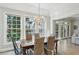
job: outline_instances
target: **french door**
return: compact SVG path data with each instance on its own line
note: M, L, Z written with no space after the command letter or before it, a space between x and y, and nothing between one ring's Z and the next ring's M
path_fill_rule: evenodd
M55 26L55 34L57 38L66 38L70 37L70 30L71 24L69 22L61 21L56 21Z

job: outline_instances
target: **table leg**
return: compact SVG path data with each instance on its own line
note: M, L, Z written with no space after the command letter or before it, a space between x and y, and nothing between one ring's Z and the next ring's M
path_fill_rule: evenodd
M57 51L58 47L57 49L58 46L56 41L56 53L57 55Z
M27 49L23 48L23 55L26 55L26 50Z

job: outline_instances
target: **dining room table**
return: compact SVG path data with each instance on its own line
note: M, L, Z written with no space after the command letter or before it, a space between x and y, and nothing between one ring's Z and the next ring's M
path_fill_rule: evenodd
M23 55L26 55L26 50L31 49L29 48L34 48L34 44L35 38L33 36L32 40L30 40L22 39L20 43L20 48L22 48ZM55 38L55 42L54 40L55 44L56 54L57 54L58 45L58 41L60 40L56 39ZM47 38L49 37L45 37L44 42L44 44L47 44L48 39Z

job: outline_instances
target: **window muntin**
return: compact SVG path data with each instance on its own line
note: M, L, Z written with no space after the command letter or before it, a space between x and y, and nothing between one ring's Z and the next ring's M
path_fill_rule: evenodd
M16 41L20 40L20 39L21 33L20 35L21 29L20 31L21 26L20 17L19 16L11 15L7 15L7 41L10 42L11 41L11 37L13 37Z
M28 17L30 18L26 18L26 34L33 34L35 31L35 18L33 17Z

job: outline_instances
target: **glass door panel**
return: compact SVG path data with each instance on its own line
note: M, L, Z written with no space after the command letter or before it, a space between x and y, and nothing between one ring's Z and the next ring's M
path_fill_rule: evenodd
M57 24L55 24L55 33L56 37L58 37L58 33L59 25Z
M26 35L26 40L32 40L32 34L34 33L35 29L35 21L34 17L30 17L25 19L26 20L25 23Z
M69 25L70 27L69 22L61 21L56 21L59 22L55 24L55 31L56 37L63 38L68 38L69 36L69 30L70 32Z

